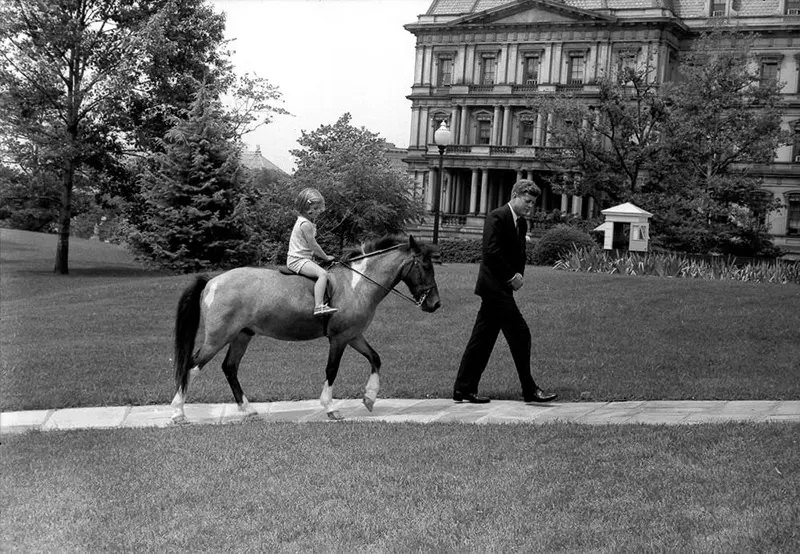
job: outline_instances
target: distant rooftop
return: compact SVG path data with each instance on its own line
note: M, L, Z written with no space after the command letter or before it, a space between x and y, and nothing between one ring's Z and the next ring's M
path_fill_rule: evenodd
M266 169L286 174L286 172L263 156L261 152L260 145L257 145L254 150L246 149L242 151L241 158L241 163L249 169L257 170Z

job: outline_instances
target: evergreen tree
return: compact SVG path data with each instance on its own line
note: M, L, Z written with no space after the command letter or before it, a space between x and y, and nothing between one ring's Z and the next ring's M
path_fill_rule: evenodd
M217 268L228 268L246 264L253 260L255 253L248 236L243 209L250 191L244 186L243 172L239 162L240 148L233 125L209 87L201 87L184 118L176 120L163 143L164 152L155 155L152 166L143 173L140 184L143 217L129 237L130 243L137 256L158 266L176 271L189 272Z

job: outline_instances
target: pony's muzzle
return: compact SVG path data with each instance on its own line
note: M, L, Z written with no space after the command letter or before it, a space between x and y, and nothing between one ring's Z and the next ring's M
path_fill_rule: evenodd
M435 312L441 305L440 297L439 296L438 291L435 287L431 290L426 292L425 296L420 303L420 306L423 311L429 313Z

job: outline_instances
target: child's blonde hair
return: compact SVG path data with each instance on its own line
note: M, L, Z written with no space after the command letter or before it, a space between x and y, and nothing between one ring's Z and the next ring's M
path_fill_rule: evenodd
M296 200L296 208L300 214L305 215L308 213L309 208L313 205L321 203L323 206L323 211L325 202L321 193L316 188L307 187L300 191Z

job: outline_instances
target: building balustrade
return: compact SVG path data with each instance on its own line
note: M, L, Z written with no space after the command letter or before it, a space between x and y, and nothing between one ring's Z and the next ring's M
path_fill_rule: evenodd
M447 146L446 154L471 154L477 157L492 156L499 156L519 158L536 159L547 158L561 148L555 147L549 147L525 145L510 146L496 145L481 145L461 144ZM438 156L438 147L434 144L429 144L427 150L429 156Z
M501 154L514 154L516 147L512 146L490 146L490 155Z
M598 84L593 82L587 83L543 83L531 82L529 83L513 83L489 85L467 84L435 85L415 85L412 89L412 96L416 97L427 96L463 96L471 94L505 93L522 94L530 94L535 93L540 94L552 93L558 91L583 92L588 93L597 92Z
M466 225L467 215L447 214L442 215L442 226L455 226L462 227Z

